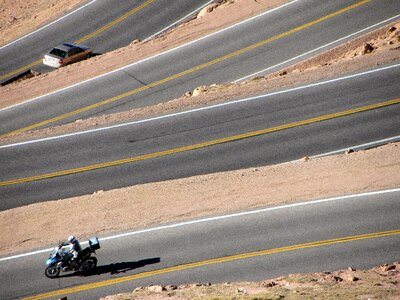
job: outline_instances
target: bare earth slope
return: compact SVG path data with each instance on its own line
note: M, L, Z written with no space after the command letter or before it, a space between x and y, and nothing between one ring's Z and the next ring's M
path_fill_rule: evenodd
M129 300L134 299L151 300L155 299L160 300L168 299L172 300L195 299L211 300L212 299L266 299L290 299L294 300L311 299L377 299L394 300L400 298L400 262L387 265L383 265L369 270L359 270L349 267L348 269L331 272L326 271L317 273L305 274L295 274L270 280L266 280L259 282L226 283L222 284L200 283L178 286L171 285L167 286L157 286L141 287L134 289L132 293L125 293L106 297L100 299L113 300Z

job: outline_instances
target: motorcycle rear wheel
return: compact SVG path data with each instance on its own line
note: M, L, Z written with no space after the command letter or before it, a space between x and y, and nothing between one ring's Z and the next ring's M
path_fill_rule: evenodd
M60 268L54 265L49 265L51 266L46 267L45 272L45 276L52 279L58 277L60 273Z
M89 258L84 261L83 261L81 265L83 270L90 270L94 269L97 265L97 258L93 257L89 257Z

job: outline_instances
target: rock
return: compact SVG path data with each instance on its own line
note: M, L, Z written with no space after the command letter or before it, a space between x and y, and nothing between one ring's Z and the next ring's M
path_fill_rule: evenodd
M188 91L184 94L184 97L191 97L192 96L192 92Z
M134 289L133 292L134 293L144 290L144 287L138 287Z
M179 288L175 285L168 285L164 287L166 288L165 289L168 291L172 291L177 289Z
M333 280L336 282L340 282L344 280L340 277L338 276L333 276Z
M389 35L398 29L394 26L392 26L387 30L386 35Z
M349 154L354 152L354 150L350 148L346 150L345 153L345 154Z
M186 284L178 286L178 289L185 289L189 287L189 285Z
M284 72L280 72L279 75L280 76L282 76L287 75L287 71L282 71Z
M332 273L329 271L323 271L322 274L329 275Z
M248 294L247 290L245 288L241 287L237 288L236 291L237 293Z
M140 40L138 39L133 40L130 44L130 45L134 45L140 43Z
M191 287L200 287L204 285L200 283L196 283L191 285L193 286Z
M277 285L278 284L272 281L269 282L264 282L263 281L262 286L266 288L270 288L273 287Z
M15 22L16 20L17 22L17 18L15 16L11 16L8 21L9 24L10 22L10 24Z
M381 270L385 272L387 272L391 270L395 270L396 268L397 267L393 264L389 265L387 264L383 264L385 265L381 265Z
M352 271L353 272L357 270L351 267L348 267L348 271Z
M346 279L346 280L351 282L355 282L361 280L357 277L353 276L348 276Z
M200 86L196 88L195 88L192 94L193 98L194 97L198 96L203 93L208 89L204 86Z
M156 286L151 286L147 287L147 290L155 293L163 293L161 292L166 291L166 288L164 286L158 285L154 285Z
M201 18L210 13L220 4L214 3L209 5L208 5L201 10L200 11L197 16L197 18Z
M362 55L367 54L373 52L375 48L370 44L369 43L365 43L362 51L361 52Z
M306 156L302 158L302 161L307 161L311 159L307 156Z

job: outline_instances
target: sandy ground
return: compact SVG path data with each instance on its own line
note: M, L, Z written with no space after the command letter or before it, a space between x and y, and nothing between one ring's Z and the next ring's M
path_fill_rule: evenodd
M2 239L0 239L0 253L4 254L32 249L53 244L73 233L83 240L92 235L102 235L162 223L274 205L291 202L354 193L400 187L399 165L400 161L400 148L398 143L382 147L350 154L317 159L305 160L273 166L200 176L164 182L141 185L113 191L100 191L92 195L38 204L0 212L0 225L2 229ZM259 78L244 85L226 85L200 88L200 96L186 96L152 108L147 108L141 112L133 111L126 113L128 119L204 103L260 92L272 87L276 88L355 70L399 59L399 41L398 30L386 27L353 43L349 43L334 50L265 78ZM8 95L23 94L37 85L39 94L62 72L67 75L87 69L90 74L98 73L89 67L104 57L113 63L104 65L102 72L119 66L114 54L105 54L92 60L6 87L1 89L1 98L10 91ZM188 30L212 23L210 18L206 23L204 18L217 15L218 25L224 15L230 21L222 22L223 26L232 22L231 14L227 13L235 5L242 5L243 12L252 5L262 10L275 1L238 0L220 7L203 17L178 27L159 39L160 43L177 38L176 45L195 36L184 36L177 37L176 32ZM113 115L96 120L82 121L74 124L72 129L76 130L93 125L115 121ZM146 56L146 43L137 43L117 51L136 52L143 51L141 55ZM366 40L372 45L373 52L365 51ZM206 28L197 32L200 36L213 29ZM64 214L53 214L61 205L63 208ZM59 129L52 129L44 134L57 134ZM155 47L156 40L148 42ZM61 133L70 129L62 128ZM163 45L157 51L164 50ZM73 232L65 228L74 228ZM254 14L255 9L248 14ZM22 136L26 138L33 135Z
M173 300L194 299L202 299L206 300L217 299L290 299L294 300L305 299L400 299L400 263L396 262L392 264L383 265L367 270L359 270L349 267L348 269L331 272L328 271L308 274L295 274L283 277L256 282L225 283L221 284L199 283L177 286L172 285L164 286L152 286L135 288L132 293L126 293L100 298L103 300L120 300L143 299L162 300L169 299Z

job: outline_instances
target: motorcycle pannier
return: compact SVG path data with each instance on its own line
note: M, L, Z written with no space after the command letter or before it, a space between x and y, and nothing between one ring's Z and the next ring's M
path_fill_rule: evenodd
M91 249L92 248L94 250L96 250L100 248L100 245L98 240L97 237L93 237L89 239L89 244Z

